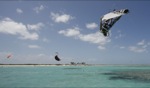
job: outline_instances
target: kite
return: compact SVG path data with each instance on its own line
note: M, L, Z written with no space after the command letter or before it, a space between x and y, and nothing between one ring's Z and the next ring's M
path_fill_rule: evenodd
M12 56L10 53L7 57L7 58L11 58Z
M127 14L128 12L129 14L129 10L127 9L123 9L119 10L115 10L106 14L105 15L101 17L100 22L100 29L101 33L105 36L108 36L109 35L109 31L112 27L122 16L123 15Z
M56 52L55 59L55 60L60 61L61 60L58 56L58 52Z

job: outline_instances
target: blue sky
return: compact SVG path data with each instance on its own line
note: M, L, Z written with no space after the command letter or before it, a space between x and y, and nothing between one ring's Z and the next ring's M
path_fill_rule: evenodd
M150 41L149 18L150 14L149 10L150 6L150 1L102 1L54 1L20 1L0 1L0 41L0 63L11 63L16 64L29 63L52 64L66 64L72 62L85 62L89 64L150 64ZM104 37L99 31L99 27L100 17L114 9L120 10L125 8L129 9L130 13L122 17L111 29L109 37ZM59 62L55 61L54 58L55 52L59 52L59 56L62 60ZM11 54L12 55L11 59L6 57Z

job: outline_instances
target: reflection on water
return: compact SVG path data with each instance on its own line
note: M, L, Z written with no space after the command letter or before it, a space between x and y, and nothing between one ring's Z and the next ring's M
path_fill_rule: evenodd
M150 70L144 70L146 71L142 70L140 71L118 71L114 72L102 73L105 75L110 75L109 80L121 80L119 79L124 80L131 80L142 81L146 81L150 82Z

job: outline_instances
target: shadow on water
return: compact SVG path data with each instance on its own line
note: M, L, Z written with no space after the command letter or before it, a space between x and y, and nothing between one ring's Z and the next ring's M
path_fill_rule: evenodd
M140 71L136 71L132 70L134 71L118 71L114 72L102 73L105 75L109 75L109 77L110 75L109 80L128 80L139 81L146 82L150 82L150 70L147 70L143 71L145 70Z
M68 68L63 68L66 70L79 70L83 68L80 68L70 67Z

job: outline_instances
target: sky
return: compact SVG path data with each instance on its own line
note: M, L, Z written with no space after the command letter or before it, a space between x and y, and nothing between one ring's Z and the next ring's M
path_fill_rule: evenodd
M51 1L43 0L45 1L40 0L34 1L14 0L16 1L0 1L0 63L5 64L59 64L68 64L71 62L84 62L88 64L150 64L150 32L149 28L150 20L149 15L150 17L149 7L150 9L150 1L143 0L127 1L129 0L121 1L117 0L113 1L106 1L102 0L98 1L96 0L92 1L71 1L67 0L62 1L56 0L58 1L49 0ZM119 10L122 9L129 9L130 13L121 17L121 19L111 28L109 37L105 37L101 34L99 30L100 22L100 17L114 10L113 9ZM61 61L56 61L54 58L56 52L58 52ZM11 55L11 57L7 58L8 55Z

